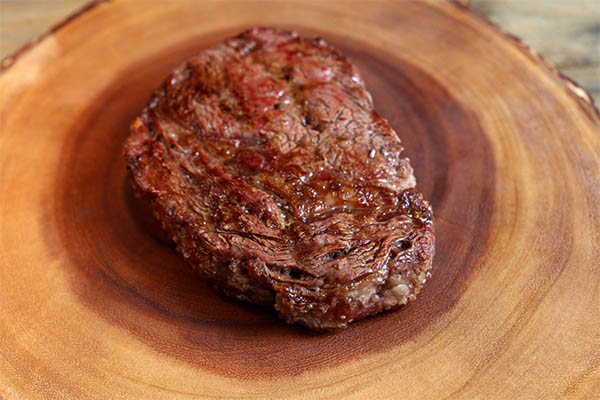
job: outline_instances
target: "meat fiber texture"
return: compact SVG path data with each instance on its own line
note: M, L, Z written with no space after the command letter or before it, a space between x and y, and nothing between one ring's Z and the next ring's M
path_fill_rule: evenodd
M430 205L415 188L416 182L408 159L401 156L402 148L399 137L373 108L373 102L357 69L341 53L319 38L309 41L294 32L257 27L198 54L175 69L152 95L150 102L133 123L123 149L135 192L151 209L186 261L213 285L237 299L276 308L281 319L320 331L346 327L350 322L413 301L428 277L434 253L433 215Z

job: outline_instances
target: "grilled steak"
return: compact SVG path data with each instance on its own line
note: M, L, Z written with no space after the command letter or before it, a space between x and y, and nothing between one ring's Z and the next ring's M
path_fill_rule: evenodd
M402 157L399 137L373 108L373 102L355 66L321 39L307 40L292 32L258 27L204 51L175 69L154 93L148 105L131 125L131 133L123 147L135 194L148 204L183 256L200 274L227 294L241 300L276 308L283 320L320 330L344 327L351 321L413 301L425 282L435 254L431 206L414 187L416 183L408 159Z

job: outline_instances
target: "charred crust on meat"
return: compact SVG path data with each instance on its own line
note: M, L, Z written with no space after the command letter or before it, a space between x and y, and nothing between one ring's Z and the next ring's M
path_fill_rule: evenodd
M149 207L187 262L216 287L237 299L276 308L281 319L317 330L342 328L352 321L414 301L428 277L434 253L433 213L429 204L415 188L416 182L409 161L401 156L403 147L387 121L373 110L373 102L356 67L321 38L310 40L299 37L295 32L256 27L204 51L177 67L153 94L147 106L131 125L130 134L123 148L134 191Z

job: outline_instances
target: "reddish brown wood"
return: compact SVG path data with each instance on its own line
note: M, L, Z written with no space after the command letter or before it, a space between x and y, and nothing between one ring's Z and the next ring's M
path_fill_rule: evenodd
M598 390L599 375L600 157L600 119L585 94L520 44L461 5L434 1L382 3L348 8L341 3L162 2L150 9L138 1L117 0L95 6L55 31L25 52L1 76L0 188L0 393L3 397L128 398L170 398L303 395L308 397L377 396L418 398L465 397L586 397ZM130 122L146 103L150 93L175 64L224 38L257 23L296 29L308 36L320 35L342 50L359 66L380 112L398 132L415 169L420 190L431 200L436 214L437 249L432 278L418 300L407 307L353 324L346 331L320 335L280 323L272 312L225 298L193 274L171 247L150 234L131 195L120 150Z

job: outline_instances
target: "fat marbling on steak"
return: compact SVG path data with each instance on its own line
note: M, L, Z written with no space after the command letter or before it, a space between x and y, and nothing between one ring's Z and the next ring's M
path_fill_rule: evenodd
M355 65L321 39L307 40L293 32L257 27L198 54L174 70L152 96L150 102L131 126L131 133L123 147L135 194L148 204L185 259L212 284L238 299L276 308L282 319L318 330L346 327L349 322L413 301L427 279L434 252L432 209L415 188L416 183L408 159L401 157L402 148L398 136L377 112Z

